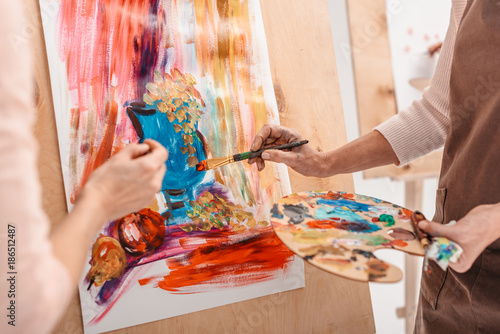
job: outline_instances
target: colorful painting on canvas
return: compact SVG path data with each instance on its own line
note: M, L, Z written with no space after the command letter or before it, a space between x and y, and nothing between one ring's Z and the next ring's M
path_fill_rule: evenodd
M261 173L246 163L235 163L212 171L200 172L193 167L206 158L225 156L249 150L255 132L265 123L279 121L270 73L264 29L258 1L165 0L161 1L74 0L62 1L40 0L41 7L57 5L57 15L43 17L66 193L70 208L90 173L127 144L150 138L157 140L170 151L161 191L149 207L107 224L96 239L89 253L89 262L80 285L80 293L85 331L91 333L125 327L301 287L304 283L303 266L275 235L268 220L272 202L289 192L288 176L284 167L274 166ZM293 285L286 280L293 275Z
M412 211L372 197L341 192L327 191L329 192L306 192L288 195L273 205L271 221L278 237L292 250L310 263L324 270L354 280L392 283L402 279L402 273L400 269L377 258L373 251L381 249L394 249L417 255L424 255L423 250L413 231L410 219Z

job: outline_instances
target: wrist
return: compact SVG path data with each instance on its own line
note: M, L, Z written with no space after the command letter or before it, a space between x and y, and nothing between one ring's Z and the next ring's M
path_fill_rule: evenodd
M99 189L95 189L89 184L83 188L78 197L73 210L81 211L84 215L94 220L96 225L101 226L106 222L110 220L109 207L111 206L106 202L106 198L100 193Z
M335 161L336 159L336 151L331 151L327 152L319 152L320 156L321 176L322 177L328 177L333 176L339 174L339 172L337 169L337 165Z

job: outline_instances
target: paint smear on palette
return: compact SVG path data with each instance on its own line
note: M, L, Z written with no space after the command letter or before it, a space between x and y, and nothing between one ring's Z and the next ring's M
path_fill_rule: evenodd
M397 268L378 259L374 254L376 250L385 248L394 249L417 255L423 255L423 251L418 241L413 234L410 219L412 211L375 198L361 195L329 191L331 192L308 192L293 194L285 197L276 203L271 211L271 221L277 235L289 248L309 262L325 270L350 279L362 281L391 282L399 281L402 277L402 272Z

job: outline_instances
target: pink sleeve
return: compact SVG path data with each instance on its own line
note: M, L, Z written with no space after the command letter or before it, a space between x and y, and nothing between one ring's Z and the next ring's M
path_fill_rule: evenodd
M467 0L455 0L453 4L452 13L449 27L439 59L436 71L432 79L430 87L424 90L422 99L416 101L408 108L400 112L395 116L375 128L388 140L402 165L411 161L443 146L450 126L449 111L449 85L454 46L459 23L466 5Z
M0 55L0 242L0 259L2 277L0 281L0 303L2 311L0 326L0 333L48 333L65 310L73 293L69 273L53 254L49 238L50 222L42 210L41 199L41 189L38 177L36 161L38 148L31 130L36 116L31 99L33 95L33 79L30 66L29 40L26 36L26 27L23 23L21 1L1 1L0 6L0 35L2 51ZM7 255L13 255L14 261L10 261ZM14 319L15 327L8 323ZM11 254L7 253L9 245ZM9 225L13 227L9 233Z

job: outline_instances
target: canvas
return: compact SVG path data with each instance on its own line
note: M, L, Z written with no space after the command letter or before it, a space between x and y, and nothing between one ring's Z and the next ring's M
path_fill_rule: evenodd
M89 260L79 285L85 333L100 332L139 324L297 288L304 287L303 265L276 237L269 222L269 212L274 201L290 191L286 168L274 165L261 172L243 162L204 172L195 171L195 165L206 158L226 156L249 150L255 132L267 122L278 123L279 119L271 79L264 30L258 1L165 0L161 1L71 0L63 2L40 0L41 7L57 7L55 11L42 11L66 195L70 209L90 173L127 144L150 138L157 140L170 151L161 191L147 208L105 225L89 250Z

